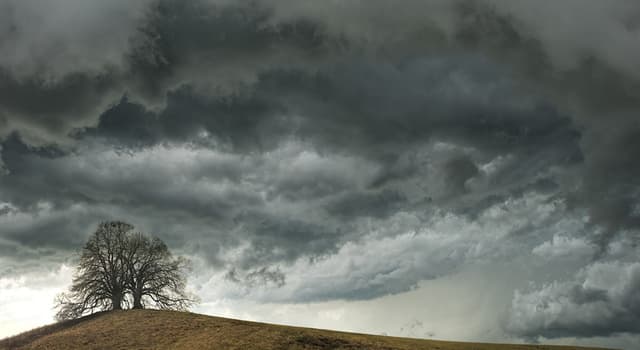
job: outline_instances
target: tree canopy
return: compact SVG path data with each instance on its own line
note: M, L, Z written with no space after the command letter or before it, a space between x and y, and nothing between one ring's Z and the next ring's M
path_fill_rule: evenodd
M77 318L98 311L131 308L141 309L148 307L163 309L184 310L196 300L185 291L188 261L181 257L174 257L164 242L158 238L133 231L134 227L128 223L117 221L100 223L83 248L79 260L70 289L56 297L57 310L56 318L60 320Z

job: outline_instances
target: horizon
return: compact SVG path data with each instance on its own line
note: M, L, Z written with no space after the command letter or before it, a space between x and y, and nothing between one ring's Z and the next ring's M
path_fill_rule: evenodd
M55 295L69 288L78 253L101 221L122 220L164 241L172 253L192 261L186 288L201 299L191 312L262 322L394 336L464 341L598 346L631 350L640 347L640 162L640 1L565 0L550 2L483 0L316 1L298 0L138 0L134 1L0 0L0 339L53 321Z

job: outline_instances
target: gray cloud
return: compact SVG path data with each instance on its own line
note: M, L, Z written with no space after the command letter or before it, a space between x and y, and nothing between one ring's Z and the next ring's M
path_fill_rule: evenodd
M83 72L69 74L54 82L48 82L42 77L31 77L18 80L0 66L0 114L3 118L4 127L0 132L0 136L7 137L13 132L19 132L25 140L31 144L39 146L54 143L66 145L69 141L67 137L68 132L75 127L94 123L96 118L91 115L99 112L100 108L104 106L117 82L115 77L109 73L90 75Z
M384 218L402 209L406 203L406 199L401 193L390 190L384 190L380 192L352 192L342 196L327 204L327 211L331 214L349 219L362 216L369 216L377 218Z
M3 53L0 63L17 80L38 76L48 84L53 84L69 75L86 72L91 76L98 75L111 67L116 67L122 64L123 55L129 48L130 37L136 32L139 21L144 14L150 1L138 0L132 2L119 0L106 3L97 1L59 0L50 1L44 4L33 0L21 1L9 0L0 5L0 20L2 24L0 38L0 49Z
M262 268L251 271L243 276L239 276L238 271L234 268L230 269L225 276L225 278L234 282L235 283L241 283L250 288L254 288L258 286L264 286L269 284L273 284L278 287L284 286L286 276L278 269L269 269L266 267L262 267Z
M73 128L96 124L97 117L104 107L113 100L122 87L123 71L123 58L129 47L129 39L136 31L137 23L149 1L124 2L116 1L105 4L95 1L57 0L42 4L36 1L16 1L10 0L0 5L0 20L3 24L0 33L0 88L3 98L0 102L0 120L4 119L0 137L6 137L10 132L19 131L25 140L36 145L68 142L67 135Z
M638 333L638 309L640 305L637 296L640 285L640 267L637 263L597 262L582 269L574 281L548 283L539 289L528 292L517 292L513 298L508 328L518 334L531 337L542 336L546 337L579 336L606 336L618 333Z
M472 160L467 157L456 157L447 161L444 166L444 175L451 190L455 192L466 192L465 184L466 182L479 174L479 170Z

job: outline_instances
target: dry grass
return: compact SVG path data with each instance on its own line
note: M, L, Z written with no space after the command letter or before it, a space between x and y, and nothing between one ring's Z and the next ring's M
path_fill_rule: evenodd
M43 327L0 341L0 349L39 349L56 350L79 349L170 349L174 350L187 349L340 349L381 349L480 350L565 350L576 349L587 350L587 348L546 346L542 345L516 345L448 342L368 335L258 323L180 312L145 310L131 310L97 314L78 320Z

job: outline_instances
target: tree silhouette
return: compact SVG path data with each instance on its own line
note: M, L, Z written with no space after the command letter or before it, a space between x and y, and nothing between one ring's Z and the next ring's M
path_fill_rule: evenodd
M126 286L132 297L134 309L142 309L147 303L161 309L175 309L182 310L187 308L194 301L185 292L185 277L183 273L188 263L183 257L174 258L163 241L157 238L153 238L137 233L130 239L129 244L130 257L127 261L128 277Z
M56 318L62 320L77 318L97 311L110 310L120 310L127 307L142 308L149 306L164 309L184 310L196 300L185 292L186 277L185 272L188 260L173 256L164 242L157 238L151 238L141 233L133 233L133 226L125 222L114 221L100 223L97 229L84 246L69 291L56 296L57 311Z

